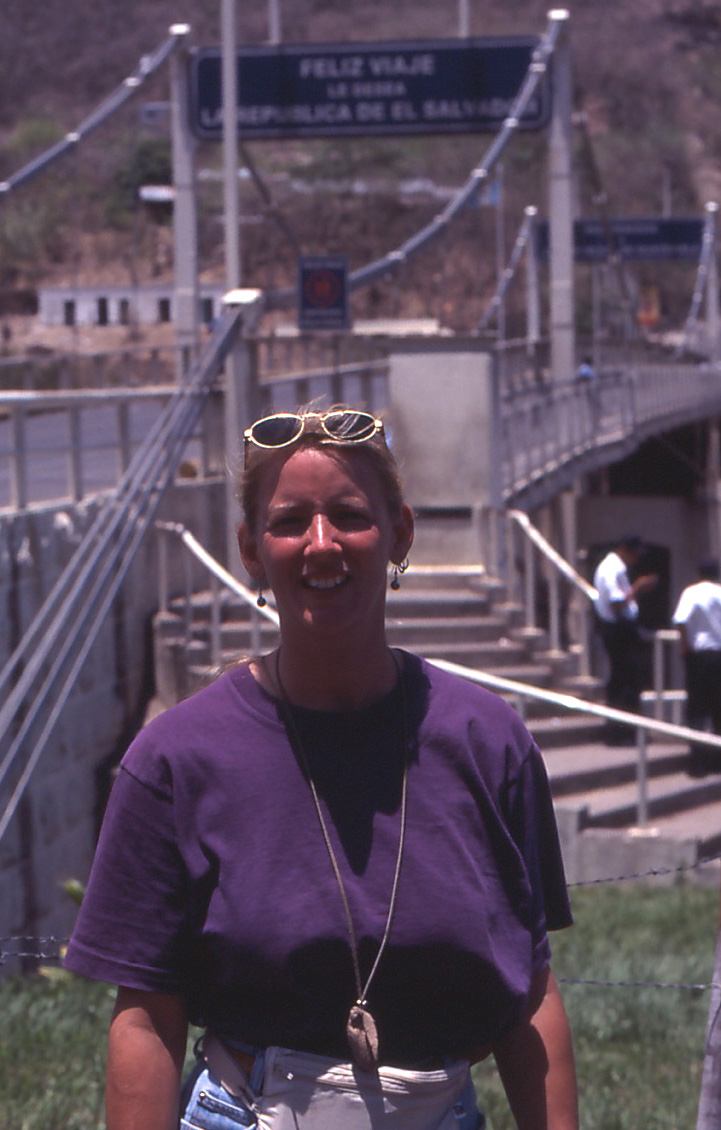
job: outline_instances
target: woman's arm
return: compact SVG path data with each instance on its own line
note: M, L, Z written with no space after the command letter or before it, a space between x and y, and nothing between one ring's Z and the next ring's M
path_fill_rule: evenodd
M178 996L121 988L118 992L109 1034L106 1091L107 1130L177 1130L180 1082L186 1047L188 1022L185 1004Z
M578 1102L574 1058L570 1031L561 995L550 969L545 969L534 978L528 1015L525 1020L494 1045L494 1055L518 1130L578 1130Z

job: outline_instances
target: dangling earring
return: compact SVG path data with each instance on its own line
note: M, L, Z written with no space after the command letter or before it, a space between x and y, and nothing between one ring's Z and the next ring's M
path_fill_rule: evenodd
M408 558L405 558L402 562L393 566L393 575L390 583L390 587L393 591L397 591L401 588L400 576L405 573L409 566Z
M267 601L264 595L261 587L258 593L256 600L256 604L258 608L263 608L267 605Z

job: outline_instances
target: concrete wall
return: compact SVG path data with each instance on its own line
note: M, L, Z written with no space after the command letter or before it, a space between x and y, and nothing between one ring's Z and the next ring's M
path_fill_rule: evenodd
M415 563L476 563L482 560L478 515L480 506L500 504L500 458L494 442L500 435L493 357L476 342L453 340L395 346L391 356L388 383L388 417L394 451L399 461L408 501L417 511L416 536L412 553Z
M152 692L151 617L158 604L158 536L153 532L146 538L75 685L71 699L38 764L24 798L0 845L0 936L66 935L76 910L60 886L66 878L86 880L92 859L98 824L113 769L140 724ZM49 507L0 517L0 596L3 612L0 634L0 662L5 662L95 518L99 503L96 499L90 505ZM178 482L164 497L157 517L183 522L215 555L222 556L225 539L225 484L219 480ZM182 592L183 578L180 542L174 541L169 555L171 591ZM1 810L8 801L9 789L0 796ZM2 972L14 972L10 961Z

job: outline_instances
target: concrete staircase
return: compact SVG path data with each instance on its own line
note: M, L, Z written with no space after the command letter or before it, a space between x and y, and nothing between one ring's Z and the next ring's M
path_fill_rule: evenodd
M687 749L678 743L650 740L647 746L648 778L648 817L646 827L639 827L636 747L609 748L603 743L601 720L580 714L560 715L545 704L526 699L523 707L525 720L543 752L551 782L570 881L582 881L653 870L690 869L691 876L717 874L715 866L699 867L701 862L721 851L721 775L694 780L685 773ZM399 591L388 594L388 638L392 645L534 685L599 700L603 692L597 680L578 680L574 655L549 652L545 632L522 627L522 608L507 601L502 585L480 574L458 569L442 573L410 568ZM198 689L215 674L211 659L211 596L203 592L192 597L190 640L186 642L183 601L156 617L154 628L157 695L160 709ZM252 652L250 614L246 605L223 593L219 629L222 667ZM265 619L261 623L261 650L270 650L276 642L276 631Z

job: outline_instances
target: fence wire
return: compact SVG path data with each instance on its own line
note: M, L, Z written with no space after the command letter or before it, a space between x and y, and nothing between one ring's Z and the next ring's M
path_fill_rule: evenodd
M64 949L71 939L52 935L36 936L0 936L0 968L11 959L45 962L62 962ZM715 982L671 982L635 980L613 980L594 978L571 978L557 977L559 984L601 988L628 988L687 991L696 993L720 989L721 985ZM569 889L604 884L640 880L686 874L721 860L721 852L692 864L665 868L655 868L627 874L578 881L568 884Z

